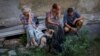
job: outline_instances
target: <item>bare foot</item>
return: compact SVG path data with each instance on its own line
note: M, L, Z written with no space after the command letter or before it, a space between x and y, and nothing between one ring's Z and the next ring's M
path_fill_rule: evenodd
M36 46L37 48L38 45L35 41L34 46Z
M26 45L26 49L27 48L30 46L28 42Z

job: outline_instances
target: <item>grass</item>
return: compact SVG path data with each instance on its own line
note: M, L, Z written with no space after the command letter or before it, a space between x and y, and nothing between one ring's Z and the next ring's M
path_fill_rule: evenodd
M88 50L87 50L89 46L89 42L87 33L89 33L85 30L83 30L79 32L79 36L80 34L79 38L78 36L66 36L66 40L64 44L63 43L64 49L64 50L62 54L62 56L86 56L86 54Z
M95 42L99 42L100 44L100 36L96 37L94 40Z
M22 36L20 38L22 43L24 46L27 42L27 38L26 34L22 34L24 35L20 35Z
M29 53L27 54L22 54L19 52L17 52L18 56L86 56L87 54L87 53L89 46L88 32L86 29L83 29L79 31L79 36L73 35L71 35L65 36L66 40L65 41L62 45L64 48L62 53L59 53L56 55L49 53L44 49L38 49L40 48L33 49L35 48L28 49ZM25 45L26 39L25 40L26 36L24 35L20 38L22 39L22 43L24 43Z

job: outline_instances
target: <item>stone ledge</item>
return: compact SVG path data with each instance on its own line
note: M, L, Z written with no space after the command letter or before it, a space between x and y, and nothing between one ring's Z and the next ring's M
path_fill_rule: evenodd
M22 26L23 25L18 25L20 26L16 26L4 29L0 30L0 38L5 37L16 35L25 33L24 32L24 30Z

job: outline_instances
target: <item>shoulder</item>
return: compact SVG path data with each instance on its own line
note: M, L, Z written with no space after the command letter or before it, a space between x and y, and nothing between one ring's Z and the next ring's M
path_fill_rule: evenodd
M50 15L52 13L50 12L46 12L46 15Z
M46 12L46 17L51 17L51 12Z
M30 17L34 17L34 14L35 13L31 12L29 13Z
M63 17L67 17L67 11L65 11Z
M24 17L21 13L19 17L20 17L20 20L23 20L24 18Z
M32 14L30 15L34 17L34 13L30 13Z
M64 15L67 15L67 11L64 11Z
M74 16L78 18L80 17L80 16L79 12L74 12Z
M74 11L74 15L75 13L76 15L80 13L76 11Z

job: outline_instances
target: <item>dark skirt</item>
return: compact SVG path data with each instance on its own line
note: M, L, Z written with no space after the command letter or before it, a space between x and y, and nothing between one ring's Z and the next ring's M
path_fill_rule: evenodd
M47 25L48 30L49 29L53 29L55 31L53 37L53 39L57 40L59 43L63 43L64 37L64 32L63 28L59 25L60 26L56 25L48 24L50 25Z
M61 52L62 50L61 44L64 42L64 32L62 27L61 26L51 25L51 24L46 27L49 29L53 29L55 31L52 37L52 39L49 44L53 47L51 48L53 48L58 51Z

